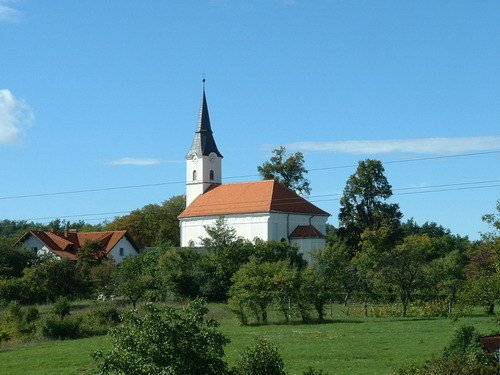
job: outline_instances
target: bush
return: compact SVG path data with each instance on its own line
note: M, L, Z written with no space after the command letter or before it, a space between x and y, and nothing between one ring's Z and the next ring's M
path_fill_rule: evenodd
M81 319L78 317L67 317L63 319L53 316L48 316L44 321L42 325L42 336L52 339L72 339L77 338L83 336L80 328L81 324Z
M96 335L102 335L108 333L109 330L117 325L121 320L119 310L115 306L111 305L97 305L82 315L82 320L81 329L85 334L89 336Z
M284 368L284 363L276 347L272 344L261 338L257 338L254 346L245 349L238 363L238 372L243 375L286 375Z
M71 307L68 299L64 297L59 297L54 303L51 308L51 313L57 316L61 319L70 314Z
M37 308L33 306L29 307L23 307L17 302L12 302L7 305L2 315L2 319L6 327L9 327L9 331L16 336L20 336L32 334L36 329L35 321L39 318L39 312Z
M319 369L315 369L311 367L310 367L302 374L305 375L329 375L329 373L325 371Z

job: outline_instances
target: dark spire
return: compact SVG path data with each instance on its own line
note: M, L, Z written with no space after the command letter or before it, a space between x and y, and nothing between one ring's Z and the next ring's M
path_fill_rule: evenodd
M206 99L205 88L205 79L202 80L203 86L203 90L202 99L195 136L190 150L187 155L187 157L194 153L198 155L198 157L204 156L208 156L212 152L216 154L220 157L223 157L218 150L215 141L213 137L213 133L211 129L208 107Z

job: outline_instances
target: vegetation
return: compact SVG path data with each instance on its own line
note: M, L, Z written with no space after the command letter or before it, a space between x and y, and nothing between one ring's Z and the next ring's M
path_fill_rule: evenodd
M264 180L274 179L290 189L301 195L309 195L311 190L309 181L305 176L308 172L304 165L305 161L302 153L298 152L287 156L285 147L282 146L272 151L273 154L269 160L257 168L259 173Z

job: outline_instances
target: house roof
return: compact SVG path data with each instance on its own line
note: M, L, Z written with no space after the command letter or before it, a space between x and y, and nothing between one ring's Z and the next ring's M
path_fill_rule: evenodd
M312 225L298 225L290 235L290 238L324 238L325 236L317 229Z
M299 213L324 216L329 216L329 214L311 203L291 190L279 183L273 180L265 180L263 181L215 185L210 186L205 193L199 196L178 216L180 219L193 217L256 213L280 212L287 213Z
M203 89L202 99L197 126L195 134L190 151L187 153L186 158L190 158L195 153L198 157L207 156L212 152L216 154L217 156L222 157L222 155L217 148L211 127L204 86Z
M73 260L77 259L76 255L80 249L86 242L91 240L100 242L103 251L107 254L111 251L122 238L126 237L132 245L137 250L136 246L125 230L119 231L91 232L75 232L71 231L65 232L39 231L32 230L24 234L13 246L19 246L31 235L32 235L42 242L45 246L58 256Z

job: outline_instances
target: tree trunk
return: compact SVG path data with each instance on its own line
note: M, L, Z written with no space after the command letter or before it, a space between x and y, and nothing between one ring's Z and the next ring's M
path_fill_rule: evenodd
M368 301L366 298L364 301L364 309L365 317L368 317Z
M348 302L350 298L350 294L352 293L348 292L345 294L344 301L344 307L347 307Z
M487 310L488 315L494 315L494 305L495 307L494 303L490 304L488 307L488 312Z

